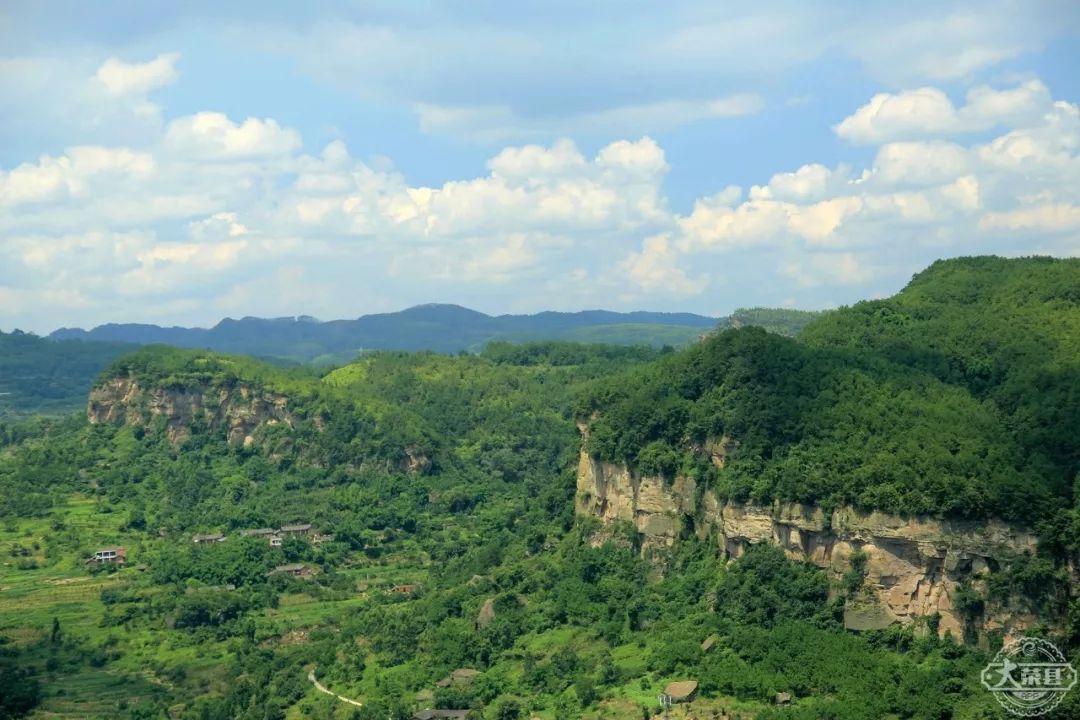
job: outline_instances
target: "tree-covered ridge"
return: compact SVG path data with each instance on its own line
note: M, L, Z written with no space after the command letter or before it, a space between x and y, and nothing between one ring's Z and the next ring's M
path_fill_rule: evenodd
M1046 488L1028 483L1016 463L1018 449L995 414L960 388L951 387L923 373L875 357L842 350L818 349L753 328L727 331L681 353L590 386L579 400L578 416L590 420L588 449L602 458L631 465L649 474L687 473L707 480L726 498L764 503L779 499L834 507L843 503L898 513L921 513L981 517L991 514L1014 518L1028 511L1038 515L1049 501ZM738 444L722 470L715 467L701 452L707 441L727 436Z
M100 374L102 378L131 377L156 386L179 389L229 385L241 382L275 388L283 391L300 392L318 387L319 371L299 365L273 365L247 355L233 355L202 350L176 348L164 345L150 345L133 350L109 363Z
M226 427L195 427L181 446L162 454L162 435L155 423L136 428L88 427L77 440L68 426L64 443L94 448L100 443L127 448L121 460L107 462L76 454L93 469L94 482L118 492L136 492L155 525L195 529L239 527L289 521L275 505L299 484L311 492L288 503L289 511L341 528L350 525L347 514L317 510L329 495L348 491L350 501L384 506L399 523L413 514L419 485L401 472L405 467L426 475L424 495L439 498L438 506L463 510L504 495L507 482L535 497L567 493L578 441L570 410L573 394L585 383L633 364L660 357L665 351L642 347L587 346L556 342L531 345L494 344L481 355L448 356L432 353L376 353L323 375L309 367L276 367L248 357L156 346L146 347L118 359L101 375L103 387L115 380L135 380L143 396L158 393L212 402L223 392L242 387L252 395L265 392L284 399L294 426L272 425L257 431L255 445L235 453L225 450ZM11 501L45 508L53 497L38 471L20 461L18 472L6 477L0 464L0 485L10 490ZM24 442L21 454L58 452L64 444ZM28 431L12 426L12 438L24 438ZM147 402L146 397L133 397L130 402ZM46 468L44 456L35 463Z
M93 381L107 364L121 354L132 350L134 346L112 342L52 341L30 334L16 331L12 333L0 333L0 418L39 413L64 413L73 411L83 405Z
M1080 469L1080 445L1076 441L1076 428L1080 426L1080 259L975 257L937 262L916 276L904 290L889 299L863 302L819 318L807 328L801 339L815 347L839 347L875 354L928 373L949 384L966 388L975 398L992 403L1022 450L1022 463L1029 474L1043 477L1056 493L1068 493Z

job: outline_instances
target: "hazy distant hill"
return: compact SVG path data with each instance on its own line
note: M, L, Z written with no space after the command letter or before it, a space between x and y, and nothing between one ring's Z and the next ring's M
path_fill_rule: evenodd
M86 396L94 380L105 366L121 354L136 349L132 344L112 342L84 342L73 340L56 342L30 334L17 331L11 334L0 332L0 418L32 413L67 412L84 406Z
M157 343L304 361L332 362L348 360L358 352L379 349L450 352L477 350L491 340L571 340L620 344L683 345L721 324L726 325L726 320L685 313L585 311L572 313L544 312L532 315L511 315L491 316L455 305L421 305L398 312L368 315L352 320L318 321L309 317L224 319L212 328L163 327L140 324L107 324L89 330L61 328L50 335L52 339L73 339L148 344Z

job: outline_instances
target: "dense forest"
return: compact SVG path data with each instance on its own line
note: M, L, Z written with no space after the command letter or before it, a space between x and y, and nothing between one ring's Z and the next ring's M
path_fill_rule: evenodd
M589 449L603 458L632 465L647 474L695 476L720 489L722 497L762 504L782 500L829 506L848 504L900 514L940 514L968 516L1038 517L1048 509L1050 490L1027 479L1021 466L1019 449L995 414L964 391L923 374L868 355L814 348L752 328L728 331L665 361L636 368L590 387L576 410L580 418L596 417L590 422ZM699 451L708 438L733 437L739 446L723 470L716 469Z
M1067 561L1075 555L1080 517L1073 508L1076 445L1063 423L1076 412L1075 347L1080 264L1068 261L970 259L935 264L896 297L819 315L793 338L751 327L724 330L686 348L497 342L474 354L378 352L337 368L282 367L239 356L153 346L117 358L101 381L125 380L143 395L127 399L142 413L89 424L83 417L3 420L0 434L0 719L36 712L65 717L224 719L407 718L420 708L462 709L496 720L653 717L666 683L694 678L700 717L865 720L999 717L996 702L979 686L979 672L1001 637L977 645L937 631L934 617L863 633L844 630L844 605L864 590L858 563L840 580L765 543L728 562L710 540L688 534L669 550L662 570L642 557L638 532L573 514L580 422L588 423L590 451L649 474L694 476L726 497L765 503L778 499L977 519L997 517L1037 528L1045 548L990 576L991 591L1032 597L1045 616L1034 632L1051 636L1074 656L1080 648L1080 604L1068 594ZM248 440L230 440L230 425L217 413L192 418L184 434L172 434L152 409L223 397L284 398L290 420L259 423ZM725 436L734 442L729 462L719 470L698 451L705 440ZM95 551L118 545L126 552L124 567L85 562ZM250 530L310 526L275 545ZM966 586L955 601L973 613L986 598ZM1075 694L1051 718L1080 714ZM999 308L998 316L976 320L979 304ZM357 705L317 690L312 677L333 691Z
M870 353L931 375L949 385L964 388L974 399L988 404L1023 451L1016 461L1030 477L1040 478L1055 494L1068 496L1080 469L1080 448L1075 432L1080 419L1080 260L1037 258L1018 260L983 257L939 262L916 276L904 291L888 299L860 303L840 313L827 314L808 328L803 338L808 345Z

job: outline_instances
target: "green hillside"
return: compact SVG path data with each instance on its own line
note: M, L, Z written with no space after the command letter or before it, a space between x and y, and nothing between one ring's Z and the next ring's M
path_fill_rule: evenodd
M587 343L600 343L620 345L640 345L681 347L696 341L703 334L710 330L707 328L652 324L636 324L599 325L568 330L562 336L563 340Z

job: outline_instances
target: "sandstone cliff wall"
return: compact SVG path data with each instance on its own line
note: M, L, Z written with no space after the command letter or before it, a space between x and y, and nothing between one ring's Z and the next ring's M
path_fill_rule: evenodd
M766 507L720 501L713 492L695 486L694 480L680 477L671 482L657 477L642 476L625 467L599 461L582 450L578 465L576 512L598 518L606 525L625 520L637 527L645 554L658 557L685 532L716 543L718 551L731 558L740 556L752 544L767 542L780 546L790 558L814 563L839 578L851 567L850 558L857 549L865 553L869 602L849 605L845 618L850 628L864 629L883 627L894 622L909 623L922 616L940 613L939 631L963 638L965 619L954 610L953 597L962 581L980 589L987 574L1025 552L1034 552L1036 540L1032 533L998 521L964 522L921 517L905 518L846 507L826 515L818 508L795 504L777 504ZM1035 618L1022 612L989 609L983 617L975 619L975 629L983 636L992 630L1012 635L1034 624Z
M293 428L299 420L290 410L285 396L240 385L226 388L172 389L160 387L144 387L133 377L119 377L106 380L91 391L86 415L91 423L107 423L149 427L161 420L170 442L177 443L189 437L193 422L204 422L213 430L225 428L230 443L250 445L258 429L282 423Z

